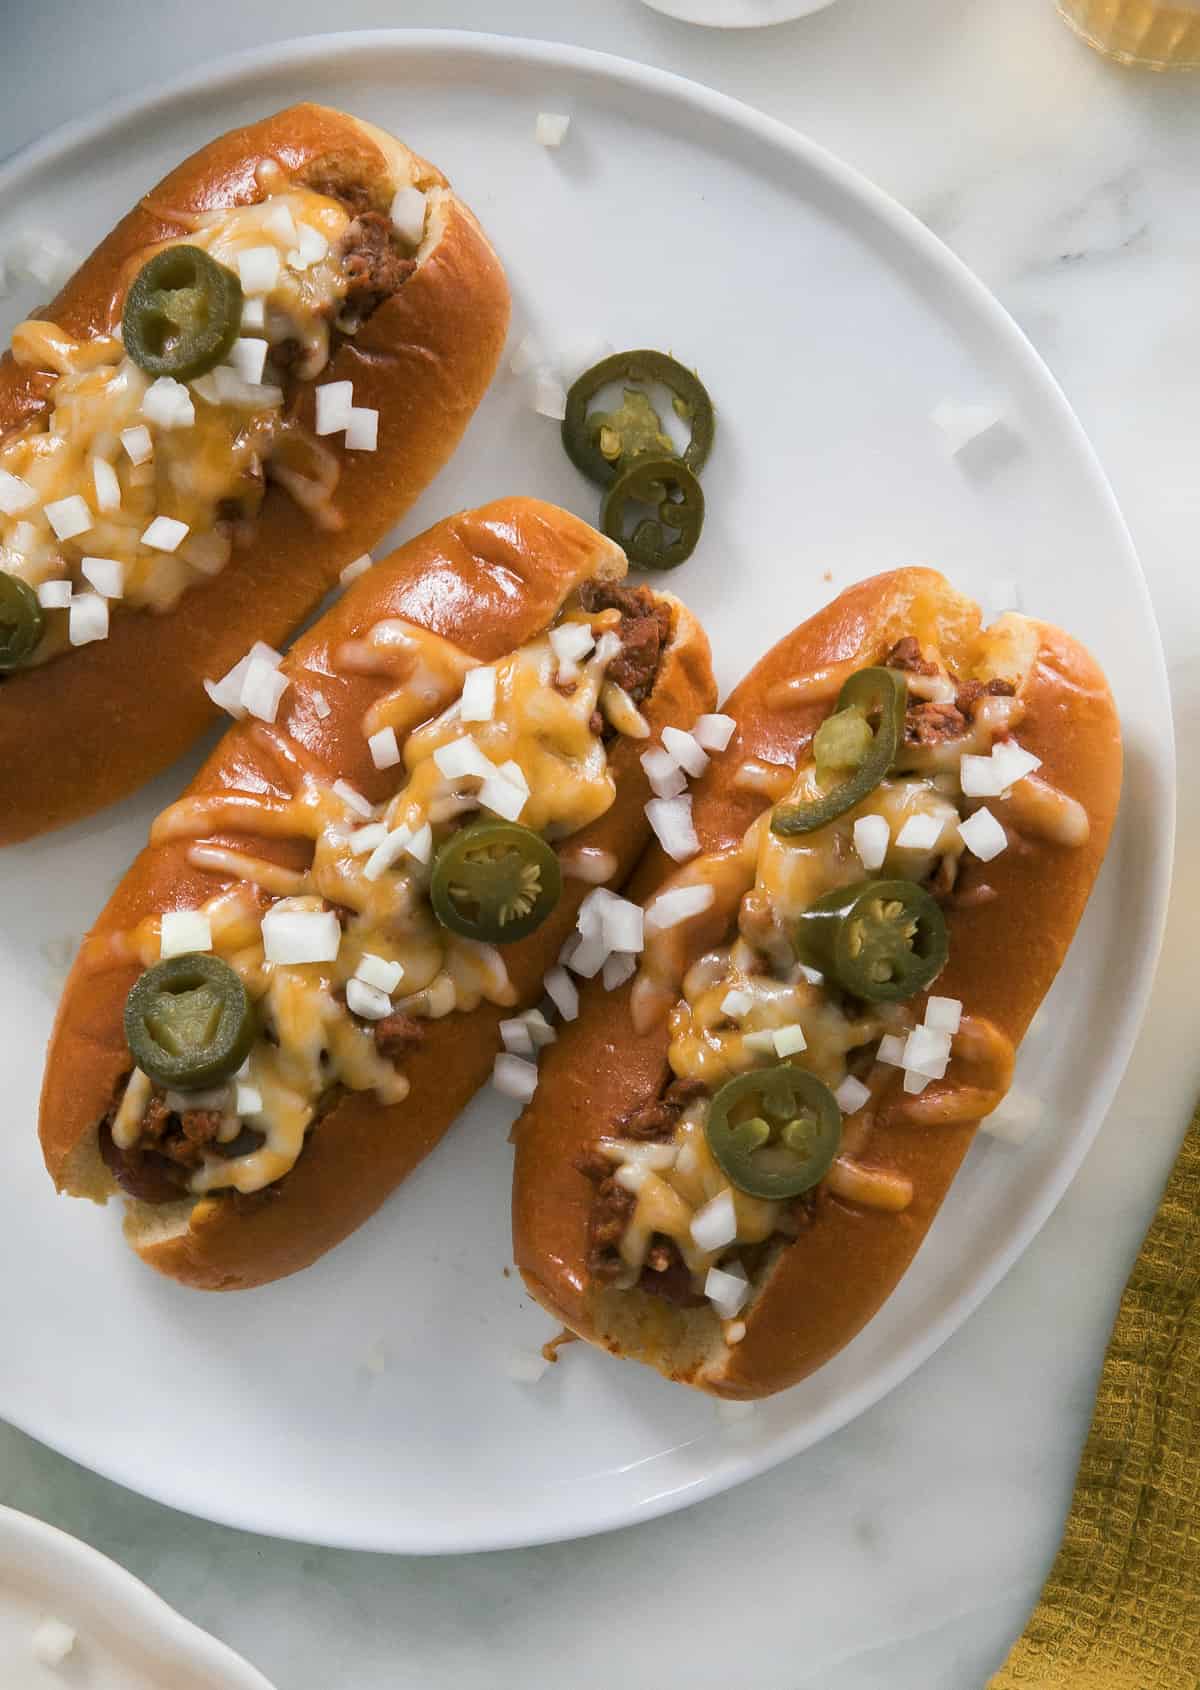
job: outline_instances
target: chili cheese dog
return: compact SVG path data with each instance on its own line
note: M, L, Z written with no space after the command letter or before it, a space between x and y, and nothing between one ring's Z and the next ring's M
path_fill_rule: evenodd
M283 690L272 722L247 718L229 730L183 797L163 814L84 945L68 980L49 1048L39 1126L47 1166L60 1190L101 1201L124 1189L128 1240L154 1268L206 1290L251 1287L303 1268L359 1226L434 1145L491 1071L500 1021L535 1003L586 891L627 874L649 836L639 755L650 735L712 703L714 689L705 634L675 598L620 585L627 564L621 549L564 510L514 498L445 520L374 567L294 646L278 671Z
M700 853L676 867L655 849L638 870L631 895L645 901L645 947L635 981L614 992L588 988L578 1017L543 1055L538 1089L515 1127L514 1257L532 1294L578 1335L719 1396L757 1398L797 1382L844 1347L889 1296L923 1239L979 1124L1009 1088L1015 1048L1063 960L1105 851L1121 785L1120 731L1108 686L1092 658L1063 632L1012 613L981 630L979 610L932 571L911 568L858 584L777 645L735 691L726 706L732 739L701 776L693 802Z
M222 674L255 637L278 644L334 584L343 568L400 517L450 455L489 382L505 338L510 301L501 265L477 223L438 170L377 127L319 105L299 105L217 139L174 170L111 232L40 317L20 324L0 365L0 844L73 821L131 791L180 754L214 714L201 682Z

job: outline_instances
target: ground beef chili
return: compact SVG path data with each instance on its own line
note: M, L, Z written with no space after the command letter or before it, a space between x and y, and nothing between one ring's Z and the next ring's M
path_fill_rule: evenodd
M884 666L924 676L932 676L938 673L937 665L922 657L918 641L912 636L907 636L895 643L884 660Z
M1015 695L1015 686L1011 682L1001 679L995 679L985 683L977 680L970 680L960 685L955 700L956 708L965 715L973 717L980 698L991 696L1011 697Z
M397 292L417 268L416 261L401 254L395 242L393 228L388 218L376 211L365 211L354 218L342 236L339 252L349 282L340 319L343 327L364 322L383 302Z
M639 1287L680 1307L696 1307L705 1304L706 1298L694 1288L690 1272L674 1241L655 1234L648 1252L647 1262L638 1280Z
M667 1088L663 1095L630 1111L615 1124L615 1136L641 1140L669 1139L674 1131L680 1116L689 1104L705 1094L707 1089L702 1082L694 1080L675 1080Z
M356 215L360 215L371 210L375 203L371 189L363 183L341 181L332 175L318 170L305 178L306 184L313 192L339 202Z
M627 587L615 582L588 582L581 588L580 597L582 608L591 615L613 608L621 614L617 631L623 648L607 669L607 678L628 693L635 703L640 702L652 688L663 649L671 635L671 614L667 606L658 602L646 587Z
M394 1061L415 1049L425 1038L425 1027L419 1019L400 1013L393 1013L373 1023L376 1048L385 1059Z
M966 717L955 705L933 702L920 702L908 705L905 718L905 738L907 743L928 746L958 738L965 734L969 725Z
M617 1183L610 1173L606 1173L597 1185L588 1223L588 1246L587 1261L589 1272L597 1281L610 1282L618 1277L624 1267L619 1252L619 1245L635 1206L635 1196Z

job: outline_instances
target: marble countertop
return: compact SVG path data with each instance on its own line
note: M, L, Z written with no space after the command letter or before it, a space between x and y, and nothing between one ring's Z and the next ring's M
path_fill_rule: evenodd
M0 1427L0 1500L64 1527L124 1563L186 1614L242 1651L284 1690L563 1690L686 1685L702 1690L968 1690L982 1686L1023 1624L1056 1547L1115 1304L1200 1086L1200 1058L1190 1018L1200 921L1187 895L1200 844L1195 738L1200 731L1200 599L1195 560L1200 523L1195 422L1200 385L1200 82L1121 72L1092 57L1055 18L1053 0L845 0L806 21L750 33L712 33L669 21L629 0L342 0L334 17L319 0L161 0L150 12L128 0L40 0L5 17L5 62L49 74L12 77L0 114L0 156L43 134L48 114L73 115L227 50L328 27L457 26L568 40L653 63L711 84L803 129L890 190L957 250L1006 303L1059 376L1107 466L1142 555L1166 642L1181 753L1178 886L1150 1019L1110 1119L1074 1186L1034 1246L960 1333L896 1393L840 1434L767 1476L683 1514L575 1545L430 1561L327 1552L250 1536L182 1517L95 1477L11 1430Z

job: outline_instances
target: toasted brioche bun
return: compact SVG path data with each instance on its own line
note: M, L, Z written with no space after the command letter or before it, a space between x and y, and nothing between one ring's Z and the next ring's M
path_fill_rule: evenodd
M126 289L155 243L188 233L180 214L256 202L263 197L254 170L273 159L295 178L388 211L396 188L409 183L433 191L430 223L414 275L338 348L318 380L352 379L356 404L379 410L377 451L345 451L340 435L323 439L341 463L334 503L344 525L334 532L321 528L277 484L268 485L253 537L214 579L192 584L170 612L114 611L109 637L0 679L0 844L15 842L83 817L134 790L180 755L216 715L200 682L223 675L256 638L279 645L337 580L340 571L400 518L451 455L491 379L507 333L509 294L501 264L470 211L454 195L440 172L374 125L320 105L302 104L214 140L169 174L102 242L43 313L74 337L108 334L119 323ZM0 437L28 421L45 406L54 376L22 369L7 352L0 361ZM312 423L314 383L302 384L298 417Z
M361 1225L433 1147L488 1076L499 1045L498 1022L539 1001L544 975L571 930L587 884L567 878L558 908L536 933L504 949L506 968L520 1000L514 1008L489 1004L429 1022L424 1042L403 1061L411 1089L404 1102L384 1107L373 1094L335 1089L290 1173L260 1193L162 1205L129 1202L125 1233L146 1262L187 1285L207 1289L239 1289L278 1279L311 1263ZM584 581L620 579L627 565L620 548L573 515L537 500L507 499L443 521L372 568L292 648L281 668L291 680L276 722L318 765L380 804L395 790L395 774L375 769L361 727L365 711L396 683L383 677L338 673L333 653L385 617L399 617L444 636L480 661L493 661L543 632L570 593ZM117 1189L98 1152L97 1130L131 1061L121 1024L125 998L141 970L137 963L113 965L108 940L155 912L198 907L230 883L189 865L185 841L149 845L134 862L93 929L68 979L51 1038L41 1101L40 1130L46 1165L60 1191L104 1202ZM687 724L716 694L705 634L679 601L662 594L672 613L672 634L642 711L656 733L666 723ZM650 836L643 806L648 794L637 741L618 736L608 754L618 793L608 812L569 841L611 851L623 881ZM277 782L247 721L231 727L188 789L189 795ZM221 840L259 857L295 864L296 841L246 834ZM314 680L333 709L324 721L312 709Z
M588 1270L588 1220L595 1188L575 1167L576 1158L628 1111L658 1095L669 1079L667 1026L638 1034L631 1013L632 985L608 995L594 983L583 993L580 1016L542 1056L538 1089L513 1130L516 1148L513 1218L515 1260L531 1293L565 1326L602 1347L656 1367L669 1377L729 1398L758 1398L796 1383L836 1354L865 1325L895 1287L928 1231L976 1130L972 1085L979 1078L955 1052L946 1076L919 1096L907 1096L894 1069L857 1160L901 1174L913 1182L913 1202L901 1213L887 1213L824 1193L811 1224L772 1253L744 1312L745 1338L729 1348L711 1306L685 1310L640 1289L618 1290L594 1284ZM1017 833L1009 849L978 870L998 895L990 902L949 908L950 959L934 990L963 1001L966 1013L995 1029L999 1083L1006 1086L1014 1049L1063 961L1104 855L1120 792L1121 752L1118 720L1105 678L1085 650L1056 628L1008 615L980 639L978 610L931 570L907 568L852 587L768 653L722 707L739 725L729 745L694 787L694 819L703 852L733 847L768 802L733 783L748 757L796 765L834 699L785 702L780 685L848 662L855 668L877 662L906 634L937 644L962 676L1015 679L1025 707L1018 741L1042 759L1041 777L1082 805L1090 823L1087 843L1070 847ZM738 894L724 901L693 926L688 955L727 941L736 921ZM638 868L629 897L648 898L674 868L655 847ZM992 811L1004 818L1008 805L991 800Z

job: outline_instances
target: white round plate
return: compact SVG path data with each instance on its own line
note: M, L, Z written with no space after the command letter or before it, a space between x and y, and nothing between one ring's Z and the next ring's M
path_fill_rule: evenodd
M1020 1067L1019 1082L1046 1100L1049 1126L1022 1149L981 1139L904 1285L856 1342L813 1379L731 1426L707 1399L575 1345L536 1387L509 1382L509 1356L550 1334L510 1275L508 1106L487 1094L373 1222L311 1271L261 1291L227 1298L190 1293L150 1273L122 1246L117 1215L52 1195L33 1134L40 1061L65 958L188 769L85 825L5 853L0 930L0 1020L9 1124L0 1217L9 1271L0 1276L0 1414L82 1462L173 1505L243 1527L322 1543L412 1552L456 1551L556 1539L623 1525L716 1492L810 1445L879 1399L952 1332L1027 1245L1062 1194L1098 1127L1129 1053L1153 969L1168 879L1174 793L1170 712L1161 650L1143 580L1107 483L1061 392L1008 317L969 273L909 215L801 136L711 91L614 58L511 39L384 31L307 40L254 52L53 137L0 172L0 244L30 223L54 227L86 248L172 162L220 131L298 99L321 99L388 125L444 167L492 233L512 276L516 340L529 326L570 365L582 343L667 347L700 369L720 409L717 444L704 478L709 512L702 548L670 581L708 622L725 688L769 645L849 581L910 560L934 562L969 589L1014 580L1027 609L1075 631L1099 654L1115 685L1130 750L1123 818L1091 910ZM532 413L529 382L503 368L454 460L403 525L411 534L450 510L513 491L544 495L594 519L598 499L563 457L557 426ZM929 417L941 399L999 404L1009 426L957 461ZM539 109L574 114L560 151L533 142Z
M0 1506L0 1681L7 1690L50 1690L53 1685L87 1686L87 1690L228 1690L272 1690L267 1680L233 1651L180 1616L146 1586L115 1563L78 1540L25 1514ZM37 1662L30 1647L36 1630L47 1620L58 1620L77 1632L76 1642L60 1669Z
M738 29L763 27L794 20L825 9L833 4L835 0L642 0L649 8L674 19L708 27Z

